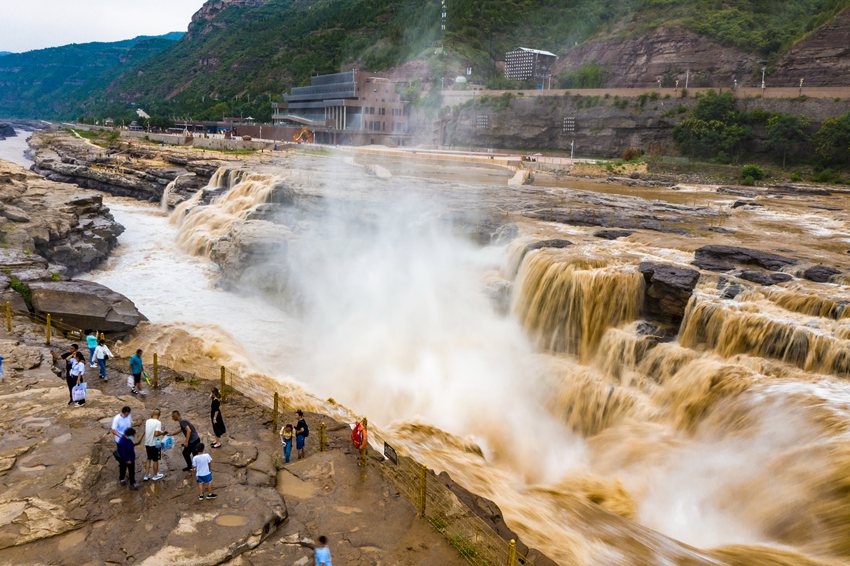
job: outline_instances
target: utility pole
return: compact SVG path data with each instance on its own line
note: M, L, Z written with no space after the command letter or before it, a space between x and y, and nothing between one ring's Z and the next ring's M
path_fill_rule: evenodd
M761 84L762 97L764 97L766 84L765 86L765 77L766 67L762 67L761 71L762 75Z
M689 69L687 69L686 72L685 84L684 88L687 89L688 89L689 79Z
M799 96L802 97L803 93L802 95L803 90L804 78L802 78L800 79L799 88Z

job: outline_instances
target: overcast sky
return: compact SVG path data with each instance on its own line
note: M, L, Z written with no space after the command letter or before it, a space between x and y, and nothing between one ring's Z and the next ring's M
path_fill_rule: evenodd
M82 43L96 41L113 41L132 38L139 35L159 35L173 31L185 31L193 13L204 4L204 0L0 0L0 51L19 52L74 43Z

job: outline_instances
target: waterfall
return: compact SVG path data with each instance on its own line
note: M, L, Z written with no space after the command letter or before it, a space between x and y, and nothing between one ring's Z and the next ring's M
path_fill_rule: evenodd
M549 350L576 354L583 360L590 359L605 330L636 319L640 311L644 288L643 276L632 266L608 265L604 260L564 256L562 250L543 249L528 252L523 260L517 279L518 292L514 298L514 311L522 324L542 348Z

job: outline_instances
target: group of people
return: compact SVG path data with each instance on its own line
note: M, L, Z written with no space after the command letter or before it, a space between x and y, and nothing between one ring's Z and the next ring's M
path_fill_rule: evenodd
M75 388L84 387L86 367L97 368L101 380L107 381L106 362L109 358L114 357L103 339L98 337L97 331L88 331L86 340L89 351L88 365L85 357L78 344L72 344L67 352L62 353L61 357L65 364L65 376L69 391L69 400L68 405L76 404L82 406L85 402L85 396L78 395L75 400L74 392ZM138 355L141 355L141 351L137 351Z
M280 439L282 444L285 463L290 463L293 441L297 451L297 458L301 460L304 456L305 444L307 436L309 436L309 428L304 418L303 411L299 410L295 411L298 419L295 425L287 423L282 426L279 432Z
M177 430L171 432L164 430L160 419L161 413L159 409L154 409L144 424L144 433L142 438L137 438L137 430L132 426L131 407L125 405L112 421L111 430L116 446L113 456L119 461L119 485L128 485L131 490L137 490L135 461L136 461L135 447L144 442L146 458L143 481L158 481L164 477L159 468L163 450L168 448L174 442L168 438L183 433L182 454L186 465L181 471L187 472L195 470L199 500L216 498L217 494L212 489L211 455L205 452L205 447L195 426L178 411L172 411L171 418L178 426ZM218 392L214 387L211 397L215 401L221 401ZM221 447L220 437L212 447ZM223 424L223 419L218 409L218 420Z
M119 484L137 491L136 472L136 446L144 444L146 457L142 481L158 481L165 478L159 467L163 451L175 443L172 437L182 435L182 454L185 464L181 471L188 472L194 470L198 491L198 500L211 500L218 497L213 489L212 456L207 452L196 427L177 410L171 412L171 417L178 427L174 432L164 431L160 409L154 409L144 423L143 433L140 439L132 423L132 408L126 405L114 417L111 424L111 433L116 446L112 456L119 462ZM88 362L77 344L71 344L69 350L60 356L65 364L65 374L70 396L69 404L85 404L85 398L74 399L74 388L85 383L84 377L87 365L91 368L98 368L100 380L107 381L106 361L114 356L96 331L90 331L86 338L89 355ZM279 431L285 462L290 463L293 443L297 451L297 459L304 459L306 439L309 435L309 429L302 410L296 410L297 421L294 425L287 422ZM210 419L215 440L211 444L211 448L221 448L226 429L221 409L221 391L213 386L210 393ZM143 351L138 349L128 362L132 380L127 380L133 394L142 394ZM316 566L332 566L327 538L320 535L314 546Z

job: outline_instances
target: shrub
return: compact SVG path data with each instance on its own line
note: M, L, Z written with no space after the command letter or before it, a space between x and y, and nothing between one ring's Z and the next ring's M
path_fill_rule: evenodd
M742 179L742 184L746 186L751 186L755 185L755 179L751 176L747 176Z
M756 165L750 164L745 166L741 169L741 173L740 175L742 179L750 178L755 181L756 180L761 180L765 178L765 174L762 168Z
M31 307L32 301L32 293L30 287L26 283L22 281L18 278L13 276L10 280L10 285L11 289L21 295L27 305Z
M829 183L833 184L841 182L841 176L839 172L831 168L826 168L816 172L812 179L813 181L821 183Z
M680 92L680 97L683 98L688 98L689 92L687 88L683 88Z
M644 154L643 150L637 148L629 147L623 151L621 157L622 161L627 162L632 161L639 158Z
M793 182L798 182L802 181L802 174L798 171L794 171L789 175L789 179Z

